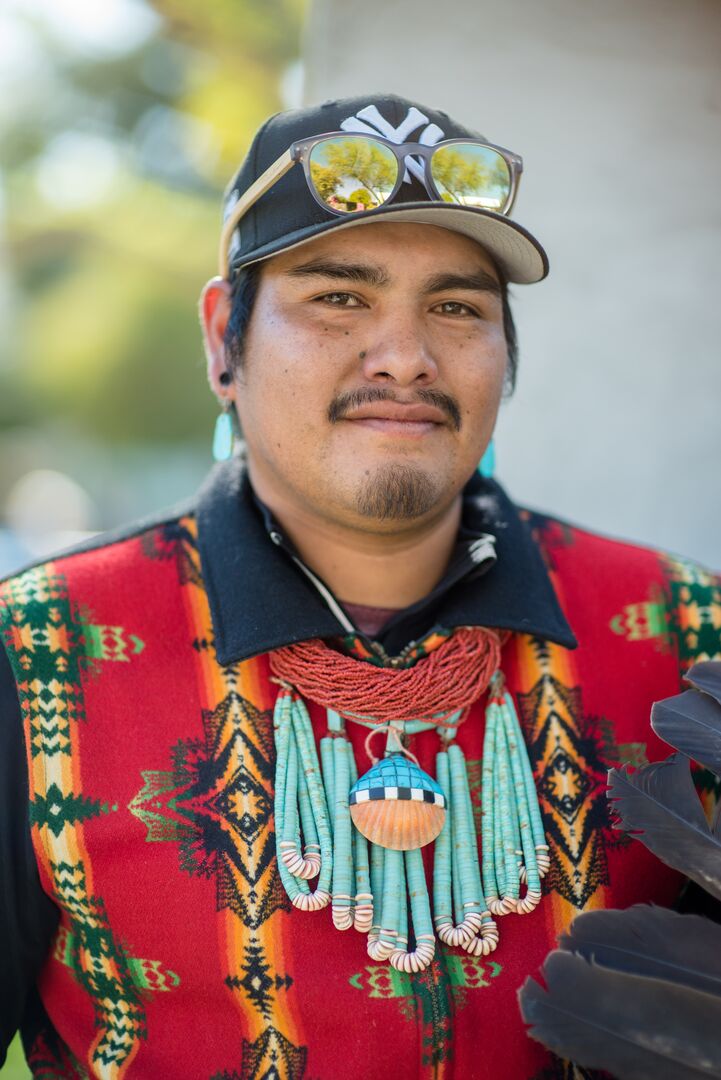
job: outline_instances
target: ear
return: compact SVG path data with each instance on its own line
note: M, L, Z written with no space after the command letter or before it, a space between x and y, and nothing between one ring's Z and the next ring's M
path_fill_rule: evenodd
M215 277L206 284L201 294L199 306L199 311L206 355L208 380L211 388L218 397L235 398L234 383L223 386L220 381L220 375L228 370L226 350L224 343L224 337L231 310L231 287L229 282L219 277Z

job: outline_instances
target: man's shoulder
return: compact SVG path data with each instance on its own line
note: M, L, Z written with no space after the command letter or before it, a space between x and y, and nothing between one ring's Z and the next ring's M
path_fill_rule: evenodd
M190 498L172 506L104 532L98 533L81 542L56 552L47 554L16 569L0 580L0 594L12 595L14 585L42 574L51 567L72 567L80 571L85 570L107 574L126 568L133 559L143 555L161 558L164 552L182 535L193 533L197 499Z
M661 650L675 640L678 658L684 671L695 661L721 657L721 575L693 560L652 546L609 537L542 513L524 512L553 580L570 610L571 624L579 637L591 636L590 628L603 626L610 629L615 636L630 643L654 641Z
M520 508L519 513L530 529L552 569L574 565L584 572L591 570L602 577L611 573L621 573L625 577L649 575L656 577L660 571L664 576L670 573L676 576L684 572L719 580L719 574L697 561L655 545L613 536L536 509Z

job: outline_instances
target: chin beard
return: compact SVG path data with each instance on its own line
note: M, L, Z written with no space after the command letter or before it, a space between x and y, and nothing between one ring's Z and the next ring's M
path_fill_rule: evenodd
M362 516L379 520L408 520L420 517L427 513L436 505L439 494L434 483L425 472L413 465L401 464L390 464L381 468L365 481L357 497L357 510Z

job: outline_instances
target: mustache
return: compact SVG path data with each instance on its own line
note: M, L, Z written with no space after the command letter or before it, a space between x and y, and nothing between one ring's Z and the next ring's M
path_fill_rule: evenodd
M365 387L343 393L337 396L329 406L327 416L330 423L335 423L341 420L351 411L365 405L383 401L390 401L406 405L413 404L422 404L434 407L445 413L455 431L460 431L462 421L460 407L452 396L438 390L423 388L416 390L414 398L410 401L399 399L391 390L380 387Z

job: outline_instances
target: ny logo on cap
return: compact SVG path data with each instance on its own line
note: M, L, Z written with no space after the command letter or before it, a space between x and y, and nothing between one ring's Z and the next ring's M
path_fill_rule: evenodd
M413 140L423 145L434 145L444 137L444 132L437 124L429 122L428 118L415 105L409 108L405 117L396 128L383 117L375 105L370 105L361 109L354 115L342 121L341 129L349 132L369 134L379 134L389 141L398 145L410 140L410 136L424 124L423 130ZM424 165L409 154L405 156L406 167L403 178L404 183L411 183L410 173L427 188Z

